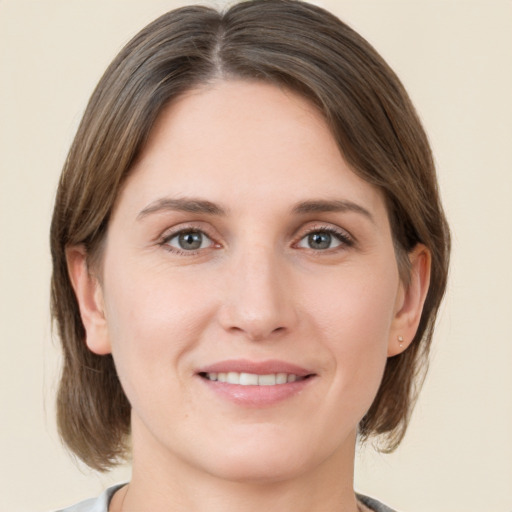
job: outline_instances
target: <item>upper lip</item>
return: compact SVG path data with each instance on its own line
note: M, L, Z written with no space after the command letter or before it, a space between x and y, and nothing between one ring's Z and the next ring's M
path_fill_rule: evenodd
M253 361L241 359L221 361L200 368L196 373L217 373L226 372L248 373L262 375L281 373L293 374L301 377L305 377L314 373L307 369L292 363L278 360Z

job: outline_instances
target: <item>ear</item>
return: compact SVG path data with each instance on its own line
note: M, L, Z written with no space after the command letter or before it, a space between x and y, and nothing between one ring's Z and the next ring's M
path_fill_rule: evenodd
M104 311L103 293L99 279L90 272L87 262L87 254L84 246L74 246L66 249L66 256L69 276L78 302L82 321L86 331L86 343L89 349L94 353L100 355L111 353L111 349L108 334L107 323Z
M396 355L404 351L411 343L416 333L420 321L424 303L428 292L430 280L431 258L430 251L422 244L417 244L413 250L409 253L410 269L409 283L401 283L398 295L395 314L388 343L388 357Z

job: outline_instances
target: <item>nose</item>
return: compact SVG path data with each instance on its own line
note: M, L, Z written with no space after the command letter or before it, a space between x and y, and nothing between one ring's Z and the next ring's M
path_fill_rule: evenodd
M271 248L250 248L238 257L234 258L229 267L224 283L223 302L220 308L219 316L222 327L229 332L241 335L252 341L261 341L273 339L290 331L293 326L297 325L298 316L296 312L290 273L285 264Z

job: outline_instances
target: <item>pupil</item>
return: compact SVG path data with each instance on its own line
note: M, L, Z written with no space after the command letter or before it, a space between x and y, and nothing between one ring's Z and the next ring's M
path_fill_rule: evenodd
M313 233L308 236L308 241L311 248L318 249L328 249L331 244L331 235L328 233Z
M202 242L202 237L201 233L195 232L188 232L190 233L179 234L179 244L182 249L191 250L200 249Z

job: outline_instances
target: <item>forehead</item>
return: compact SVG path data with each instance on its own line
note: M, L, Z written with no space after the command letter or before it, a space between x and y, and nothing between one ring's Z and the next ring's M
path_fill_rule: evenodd
M162 111L151 132L141 158L147 164L167 151L173 150L174 157L184 160L188 157L196 159L218 150L227 156L232 156L236 150L243 150L239 158L253 161L260 166L290 150L297 152L299 148L312 150L323 138L322 151L329 144L329 153L339 154L339 150L322 115L314 105L303 97L287 89L263 82L236 80L220 81L190 90L176 99ZM186 151L193 146L203 151L192 155ZM305 141L309 148L303 147Z
M348 195L350 199L364 202L373 209L381 207L383 201L379 191L357 176L346 162L323 116L311 102L296 93L267 83L234 80L222 81L188 91L165 108L155 123L145 147L133 168L122 195L129 189L134 192L139 203L150 202L158 194L193 196L204 196L215 202L234 201L236 197L243 198L240 207L263 201L267 204L298 202L311 198L331 199L333 194Z

